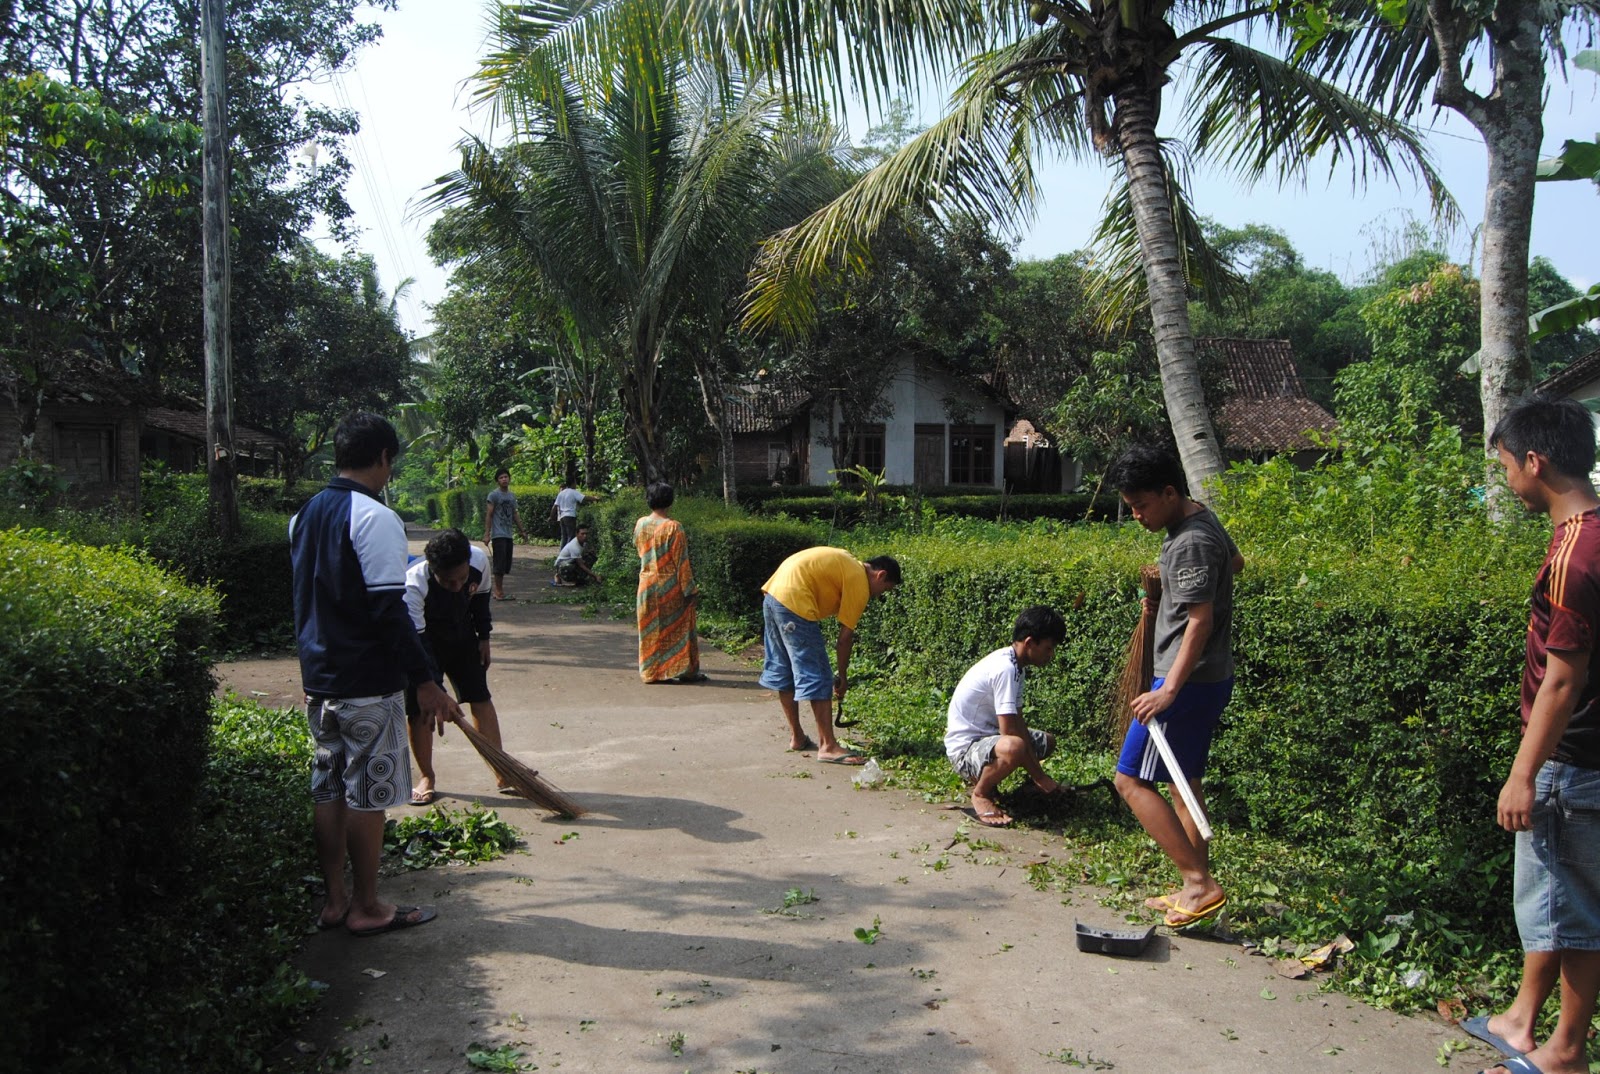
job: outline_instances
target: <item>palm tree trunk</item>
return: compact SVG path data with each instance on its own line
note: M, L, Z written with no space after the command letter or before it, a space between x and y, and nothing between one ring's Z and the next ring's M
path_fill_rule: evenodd
M1223 454L1205 401L1188 310L1188 289L1168 190L1167 173L1155 132L1156 91L1135 86L1117 94L1114 125L1128 178L1152 313L1154 339L1160 367L1164 401L1191 494L1203 500L1205 483L1225 468Z
M1528 338L1528 263L1538 158L1543 134L1542 115L1546 72L1539 0L1503 0L1485 29L1492 48L1493 88L1487 96L1471 91L1465 84L1463 36L1458 12L1445 0L1428 0L1429 26L1441 59L1434 103L1453 109L1474 125L1484 139L1488 157L1480 299L1480 393L1486 441L1501 417L1530 386L1532 375ZM1490 508L1498 515L1510 509L1506 490L1491 477L1497 468L1490 463Z

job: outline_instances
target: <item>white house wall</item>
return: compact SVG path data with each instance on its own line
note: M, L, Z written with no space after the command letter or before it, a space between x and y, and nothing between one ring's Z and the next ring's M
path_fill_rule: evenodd
M938 424L945 428L942 465L946 484L949 476L949 426L953 423L944 403L947 397L961 398L970 408L970 416L955 424L989 425L993 430L992 456L994 460L992 488L1004 487L1004 440L1007 416L1003 405L975 392L943 371L904 359L885 393L893 413L885 419L885 478L890 484L910 485L914 482L915 425ZM840 467L831 448L822 441L829 431L822 407L812 406L808 484L827 485L837 480L831 471ZM835 426L843 419L836 399L832 407Z

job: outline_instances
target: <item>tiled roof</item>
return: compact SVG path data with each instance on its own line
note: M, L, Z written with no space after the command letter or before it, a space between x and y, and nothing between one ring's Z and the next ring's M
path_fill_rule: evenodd
M728 395L725 412L731 433L759 433L776 431L789 424L797 412L812 401L809 393L799 388L776 388L754 384L737 385Z
M1280 340L1213 338L1197 340L1197 348L1222 358L1230 390L1217 418L1226 448L1238 451L1291 451L1315 447L1306 431L1331 432L1336 425L1332 415L1308 397L1295 364L1290 343Z
M1586 384L1600 378L1600 348L1575 359L1563 369L1549 376L1537 386L1537 390L1565 396Z
M203 443L207 441L206 414L202 411L192 411L153 406L145 411L143 417L144 425L178 436ZM235 423L233 430L235 449L255 453L282 449L285 445L282 437Z

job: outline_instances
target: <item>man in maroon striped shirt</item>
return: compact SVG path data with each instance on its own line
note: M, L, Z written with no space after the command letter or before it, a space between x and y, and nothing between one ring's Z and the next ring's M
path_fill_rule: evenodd
M1514 909L1524 952L1524 975L1512 1007L1495 1017L1464 1020L1462 1027L1499 1048L1508 1057L1494 1069L1519 1074L1586 1074L1585 1041L1600 989L1600 702L1600 669L1595 635L1600 628L1600 501L1590 480L1596 457L1595 428L1588 410L1572 399L1535 395L1515 405L1497 424L1490 437L1512 492L1533 512L1548 515L1554 524L1552 539L1534 584L1521 695L1522 740L1497 804L1497 823L1516 835ZM1538 1045L1533 1036L1540 1008L1559 982L1561 988L1559 1021L1548 1040Z

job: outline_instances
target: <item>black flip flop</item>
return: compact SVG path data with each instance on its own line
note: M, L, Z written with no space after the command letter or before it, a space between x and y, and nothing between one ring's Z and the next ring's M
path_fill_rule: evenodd
M389 922L373 928L361 929L346 928L350 935L357 937L368 937L422 925L434 920L437 916L437 911L431 907L397 906ZM415 919L411 915L417 915Z

